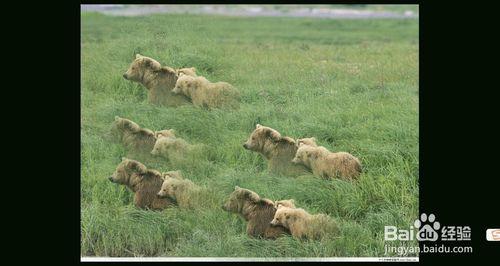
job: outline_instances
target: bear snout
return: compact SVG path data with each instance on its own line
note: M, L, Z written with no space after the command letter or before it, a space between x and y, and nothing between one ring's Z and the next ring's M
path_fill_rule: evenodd
M244 142L243 147L246 149L248 149L248 145L245 143Z
M113 177L114 176L109 176L108 179L109 181L114 182Z
M124 73L123 76L123 78L128 79L127 74L128 73Z
M157 198L162 198L162 195L159 193L156 194Z

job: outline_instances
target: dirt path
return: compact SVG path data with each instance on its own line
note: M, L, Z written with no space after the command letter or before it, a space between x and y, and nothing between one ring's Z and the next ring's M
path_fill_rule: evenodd
M122 16L137 16L162 13L193 14L205 14L235 16L257 16L280 17L298 17L327 18L336 19L334 18L353 19L394 18L404 19L405 18L418 18L418 14L411 10L405 10L401 12L397 12L385 10L376 10L369 8L351 8L326 6L310 5L277 6L267 5L81 5L81 11L96 11L107 15Z

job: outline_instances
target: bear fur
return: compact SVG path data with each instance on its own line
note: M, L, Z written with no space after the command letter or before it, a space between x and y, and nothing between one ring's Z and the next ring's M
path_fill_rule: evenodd
M122 143L128 151L134 154L149 154L153 148L155 144L156 140L155 133L149 129L142 128L136 123L128 119L122 118L118 116L115 116L111 131L120 143Z
M338 229L336 224L329 216L322 214L311 215L302 208L291 208L283 206L279 206L275 214L271 224L276 226L279 225L289 229L293 237L300 239L312 239L316 240L320 239L326 235L332 233L337 233Z
M171 106L173 107L183 105L189 103L189 99L183 95L177 95L172 92L173 87L174 88L178 78L178 71L180 71L167 66L162 67L160 63L152 58L143 56L137 53L134 60L131 64L128 69L123 75L124 78L131 81L139 83L145 87L148 91L148 101L153 104Z
M189 75L185 75L181 73L172 92L177 95L183 95L191 99L193 105L210 109L215 108L230 108L237 109L239 106L240 93L233 86L226 82L219 82L213 83L207 80L205 77L199 76L194 77Z
M163 182L163 178L161 173L155 170L149 169L143 164L137 161L125 158L122 158L122 162L117 166L113 175L108 178L111 182L124 185L134 193L134 205L139 209L162 210L173 205L173 200L166 198L158 198L156 194L161 188Z
M287 199L289 200L283 200L275 201L274 204L275 208L277 208L281 206L292 208L296 208L295 203L296 202L292 199Z
M189 68L186 68L176 69L176 72L179 77L181 73L187 75L195 77L197 76L196 73L196 69L193 67Z
M260 153L268 162L268 170L271 172L284 175L295 176L310 173L306 167L302 165L291 163L296 153L297 149L296 141L289 137L282 137L280 133L274 129L257 124L255 129L251 134L247 141L243 145L244 148L248 150Z
M159 137L175 137L176 131L172 129L167 129L165 130L156 131L155 130L154 135L157 140Z
M162 173L162 178L164 179L168 177L171 178L182 179L184 178L181 171L179 170L175 170L177 171L170 171Z
M338 152L334 153L329 151L324 147L320 146L312 146L301 143L292 162L297 164L301 164L311 169L314 175L324 178L333 178L356 179L362 171L361 164L358 158L346 152Z
M234 191L230 195L226 202L222 207L225 211L239 214L248 222L246 231L249 236L256 237L260 237L268 239L274 239L285 234L289 234L288 230L282 226L272 226L270 223L272 220L276 211L274 206L274 202L268 199L260 198L258 194L252 191L236 186Z
M193 183L191 180L185 179L179 173L178 175L166 173L160 190L158 191L157 196L161 198L168 198L172 200L177 203L180 208L191 208L195 207L199 205L199 200L195 200L199 197L197 197L200 193L201 188Z
M309 138L305 138L297 139L296 144L299 145L302 143L307 145L314 146L318 146L316 142L316 138L315 137L311 137Z

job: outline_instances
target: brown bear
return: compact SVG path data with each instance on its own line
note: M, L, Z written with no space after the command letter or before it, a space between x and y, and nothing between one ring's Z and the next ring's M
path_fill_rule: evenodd
M313 146L300 143L295 156L292 161L294 163L304 165L312 170L313 174L320 177L328 179L329 178L337 178L354 179L358 177L362 171L359 159L346 152L338 152L334 153L329 151L324 147L320 146Z
M255 129L251 134L248 140L242 145L245 149L262 154L264 158L268 160L268 171L284 175L295 176L310 173L306 167L302 165L292 163L291 161L295 156L297 149L296 141L289 137L282 137L280 133L274 129L257 124Z
M192 208L196 207L200 205L200 200L199 196L200 194L201 188L188 179L184 179L181 174L170 174L166 173L164 176L164 180L160 190L158 191L157 196L161 198L168 198L172 200L177 203L180 208Z
M145 128L141 128L138 124L128 119L122 118L116 115L113 123L111 132L112 132L119 142L123 144L127 150L133 154L149 154L153 148L155 144L156 140L155 133L150 130Z
M148 91L148 101L153 104L171 106L175 107L176 106L187 104L189 103L189 99L183 95L177 95L172 92L178 78L178 70L165 66L162 67L160 63L152 58L143 56L137 53L134 60L130 65L128 70L123 74L123 77L128 80L139 83L145 87Z
M204 77L200 76L194 77L189 75L185 75L181 73L172 92L177 95L184 95L192 101L193 105L210 109L215 108L230 108L237 109L239 106L240 93L233 86L226 82L219 82L213 83L209 81Z
M174 204L172 200L167 198L158 198L156 195L161 188L163 182L163 178L161 173L155 170L149 169L143 164L137 161L125 158L122 158L122 162L117 166L115 172L108 178L111 182L127 186L134 194L134 204L137 208L155 210L161 210L171 206Z
M279 206L275 214L271 224L276 226L280 225L290 230L293 237L300 239L304 238L307 239L320 239L329 234L334 234L338 232L338 229L336 224L331 218L324 214L311 215L303 209L299 208L291 208L283 206Z
M287 199L289 200L283 200L275 201L274 205L276 209L277 208L281 206L292 208L296 208L295 203L296 202L292 199Z
M260 237L270 239L274 239L285 234L289 234L288 230L282 226L272 226L270 223L274 216L276 209L272 201L264 198L260 198L258 194L252 191L236 186L234 191L230 195L226 202L222 207L225 211L239 214L248 222L246 231L249 236L256 237Z

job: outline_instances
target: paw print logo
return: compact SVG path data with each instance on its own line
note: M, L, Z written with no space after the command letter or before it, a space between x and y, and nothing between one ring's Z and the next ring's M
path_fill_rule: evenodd
M420 219L416 219L414 223L415 228L419 229L418 230L417 235L416 237L418 241L435 241L439 238L439 234L438 233L441 226L439 222L436 221L436 218L434 214L430 214L428 217L426 213L422 213L420 217Z

